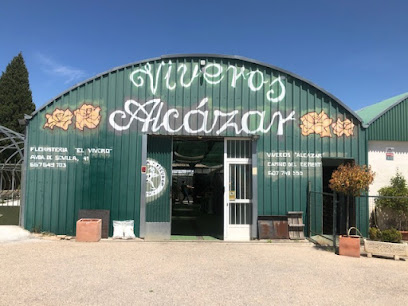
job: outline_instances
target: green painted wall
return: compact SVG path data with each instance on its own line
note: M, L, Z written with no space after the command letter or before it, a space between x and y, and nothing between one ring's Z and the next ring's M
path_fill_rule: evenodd
M142 134L222 136L257 136L258 166L258 215L285 214L290 210L306 210L306 192L308 181L312 182L312 190L322 191L321 158L351 158L362 164L366 163L366 133L349 109L334 97L295 75L277 68L243 58L199 55L179 57L164 57L119 68L100 75L64 93L35 113L29 123L26 171L25 210L25 227L58 233L74 234L78 210L82 208L111 209L111 220L133 219L138 235L140 213ZM365 233L368 226L368 207L364 202L360 207L358 225ZM320 217L322 209L319 203L313 208L313 213ZM312 227L318 232L322 225L318 216ZM64 152L45 152L59 149Z

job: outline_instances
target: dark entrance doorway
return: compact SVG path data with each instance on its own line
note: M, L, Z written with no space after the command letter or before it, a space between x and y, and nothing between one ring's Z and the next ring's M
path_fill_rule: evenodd
M171 239L176 240L190 240L223 239L223 190L224 192L223 163L224 143L223 138L199 138L181 137L173 140L172 186L172 198Z
M353 197L350 197L348 204L347 203L347 199L344 195L340 194L338 196L338 203L336 212L337 218L337 234L347 234L346 224L347 214L347 204L349 206L349 226L356 226L356 215L355 202ZM354 159L338 159L322 158L323 171L323 175L322 179L323 187L323 192L328 193L333 193L329 186L329 182L331 178L332 174L341 164L354 163ZM333 234L333 197L323 195L323 234L329 235Z

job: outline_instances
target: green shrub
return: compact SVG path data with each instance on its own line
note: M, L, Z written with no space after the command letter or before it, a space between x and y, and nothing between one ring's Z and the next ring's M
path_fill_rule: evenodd
M369 236L371 240L381 240L382 238L382 234L380 229L374 227L370 227L369 230Z
M370 227L369 230L369 237L371 240L389 242L397 243L401 242L402 238L401 232L393 228L386 230L381 231L380 229L374 227Z
M379 211L389 209L395 212L395 217L393 217L389 220L394 224L392 226L397 228L400 230L404 230L406 226L405 221L408 217L408 188L407 181L401 173L397 171L396 175L391 178L391 185L381 188L378 192L379 196L396 197L402 197L400 198L384 198L380 197L375 199L376 207L381 210Z
M385 242L392 242L397 243L401 242L402 237L401 232L393 228L391 229L385 230L381 232L382 239L381 240Z

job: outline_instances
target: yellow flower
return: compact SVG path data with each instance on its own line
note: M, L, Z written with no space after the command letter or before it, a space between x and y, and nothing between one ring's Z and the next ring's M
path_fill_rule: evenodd
M82 131L85 127L92 129L96 128L99 125L101 117L99 113L102 109L99 107L95 107L89 104L83 104L80 108L74 111L74 113L76 117L76 128L77 128Z
M46 114L45 116L47 120L47 121L44 126L44 128L46 128L53 129L55 126L60 128L64 130L67 130L69 125L72 123L72 119L73 115L71 111L69 109L63 110L56 108L52 114Z
M336 123L334 123L331 125L333 129L333 133L337 135L339 137L343 135L343 134L347 137L353 135L354 127L355 126L352 122L351 120L347 119L343 121L340 120L340 118L338 118Z
M319 114L316 112L311 112L304 115L300 119L302 123L300 127L302 130L302 135L306 136L314 133L318 134L322 137L332 137L330 130L330 126L333 120L333 119L329 118L327 114L323 111Z

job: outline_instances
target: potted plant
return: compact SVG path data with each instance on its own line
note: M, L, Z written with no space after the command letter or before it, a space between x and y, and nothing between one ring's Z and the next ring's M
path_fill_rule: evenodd
M339 241L339 255L358 257L360 256L360 236L350 235L350 231L353 229L358 230L354 227L349 228L349 214L350 216L349 208L350 198L358 196L367 191L369 186L373 181L374 177L374 173L371 168L364 165L358 165L347 164L341 165L332 174L332 176L329 182L329 187L336 192L345 194L347 199L346 210L346 229L348 229L347 235L340 236Z
M376 228L370 228L370 240L364 238L364 249L367 254L367 257L372 257L372 255L392 256L396 260L398 260L400 256L408 256L408 245L404 243L400 243L402 237L401 232L393 228L381 231L380 229Z

